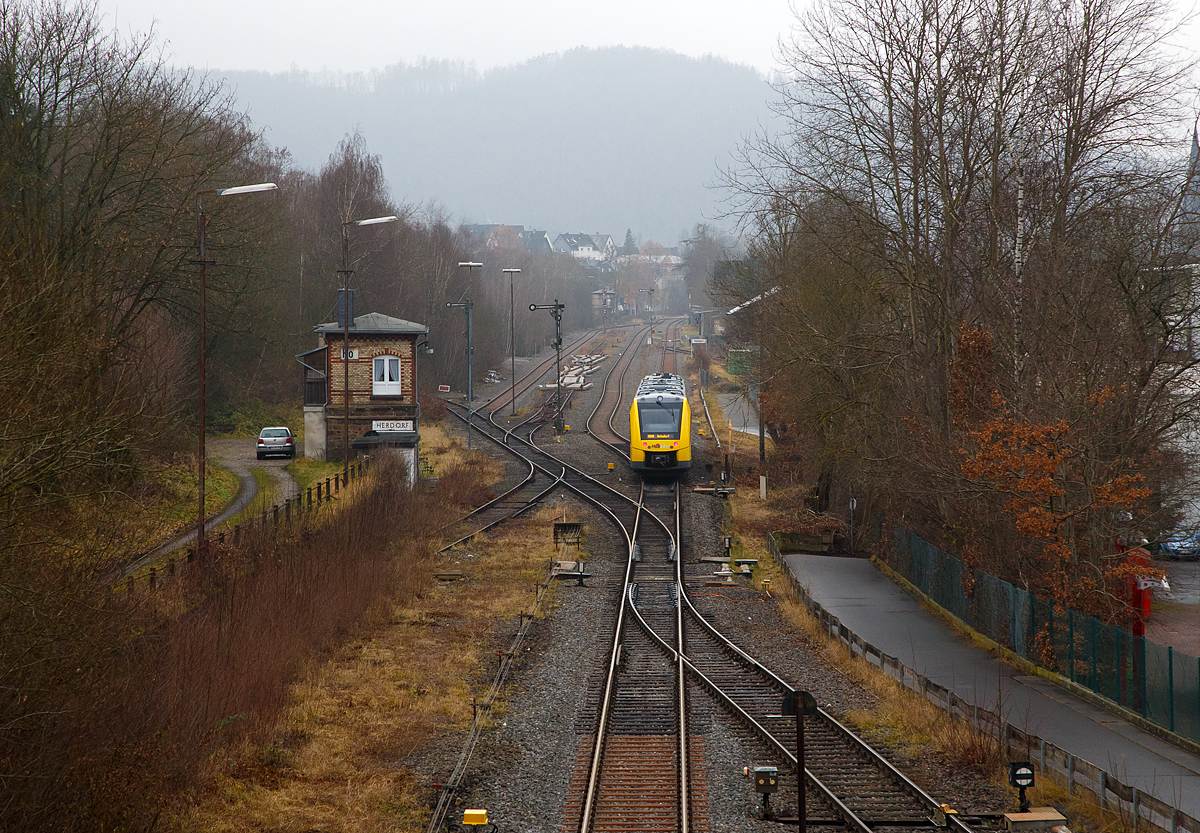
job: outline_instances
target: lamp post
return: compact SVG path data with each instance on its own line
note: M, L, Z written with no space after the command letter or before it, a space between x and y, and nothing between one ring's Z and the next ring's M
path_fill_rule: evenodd
M562 315L565 305L560 303L556 298L554 304L550 305L531 304L529 308L533 311L540 310L547 310L551 312L556 324L556 338L553 344L556 350L556 409L555 430L557 435L563 434L562 409L561 378L561 356L562 340L561 325Z
M466 316L467 328L467 345L466 349L468 369L468 389L467 393L468 405L467 436L469 451L472 447L471 442L471 424L473 416L473 389L472 366L473 345L472 340L472 290L471 277L473 268L482 268L483 264L479 262L460 262L457 266L468 268L467 301L455 303L447 302L446 307L463 307Z
M198 295L199 382L198 389L199 411L198 440L198 511L196 545L197 556L203 556L205 544L205 530L206 410L206 268L208 263L206 245L206 218L203 205L203 195L227 196L276 190L276 183L260 183L258 184L200 191L197 197L198 205L198 238L199 256L198 261L200 268Z
M342 357L344 386L343 391L343 485L348 485L348 471L350 451L349 436L349 413L350 401L349 372L350 350L348 344L349 329L351 325L351 312L349 296L349 280L354 270L349 268L348 262L349 226L357 227L395 222L399 218L393 214L385 216L358 220L349 220L342 223L342 269L338 270L343 279L342 315L343 321L343 353Z
M516 415L515 404L515 301L514 276L522 271L518 268L506 268L501 271L510 276L510 346L512 401L512 415Z

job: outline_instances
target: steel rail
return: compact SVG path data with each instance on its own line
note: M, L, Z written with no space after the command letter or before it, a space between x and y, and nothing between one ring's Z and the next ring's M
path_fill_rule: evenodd
M552 368L557 369L557 356L549 356L524 372L519 380L514 380L516 394L521 395L527 392ZM598 330L590 330L581 334L569 345L564 347L563 352L572 352L594 341L602 332ZM510 401L506 398L501 401L501 396L507 397L509 391L503 391L488 399L477 411L483 411L496 404L490 412L493 416L503 409L505 403Z
M673 656L680 670L692 674L711 695L771 748L774 752L790 762L791 766L798 769L798 762L795 754L718 685L692 663L684 653L682 619L683 600L679 606L678 646L673 646L663 639L641 615L630 600L630 606L639 625L660 649ZM871 826L862 819L816 776L806 769L804 778L815 787L820 795L834 807L847 825L862 833L871 833ZM711 631L742 657L748 659L776 680L783 689L791 689L771 672L717 632L705 621ZM681 596L686 596L682 579L683 554L677 548L675 560L676 576ZM676 499L676 525L679 521L679 503ZM686 791L687 780L681 779L682 790ZM676 483L676 495L678 499L678 488ZM626 598L630 595L627 587Z
M618 609L613 641L610 647L608 667L598 720L594 745L580 823L580 833L589 833L593 813L595 808L605 736L604 729L608 722L616 687L616 675L620 658L626 604L621 603ZM623 599L630 586L634 563L634 538L618 520L618 526L626 536L628 554L622 590Z
M510 519L517 517L539 503L561 483L565 476L565 468L558 475L511 448L508 444L483 430L479 432L493 442L507 449L515 456L529 465L530 471L526 478L519 484L498 497L473 510L455 523L460 523L464 520L480 514L503 499L534 482L536 471L541 471L551 479L550 485L535 494L519 509L487 523L455 541L440 548L438 552L443 553ZM465 422L468 418L458 411L464 407L455 403L448 403L447 412Z
M648 634L654 632L630 598L633 542L624 524L613 510L602 503L600 498L582 489L580 480L592 491L599 490L601 495L617 496L619 503L637 505L643 503L614 490L535 445L532 433L527 440L519 440L564 468L561 484L602 509L615 522L625 535L630 554L609 655L609 661L600 713L600 728L606 724L612 709L615 689L616 662L619 658L627 623L624 609L628 604L638 628ZM758 720L693 662L680 647L673 648L655 633L651 639L733 714L794 768L798 765L792 752ZM679 593L686 600L680 603L681 617L683 604L687 604L691 617L702 624L705 633L727 648L737 662L749 667L763 678L771 688L791 690L785 682L714 628L696 609L684 588L681 553L676 552L676 570ZM938 804L860 739L822 710L818 712L827 725L835 727L859 749L874 761L898 784L905 785L935 819L938 815ZM803 782L811 785L845 821L847 825L859 831L872 830L871 823L865 821L806 767ZM593 777L604 750L604 741L598 727L591 772ZM595 793L592 789L592 797L585 803L581 823L588 826L595 807ZM951 816L941 824L950 824L954 830L966 833L971 829L957 817ZM502 443L510 451L517 453L512 444ZM679 758L685 762L688 756L684 752ZM686 791L686 782L682 782L681 790Z
M676 670L678 693L679 725L679 745L681 813L681 833L689 833L691 811L689 807L691 779L688 768L689 754L688 707L686 677L684 665L685 638L682 601L676 601L676 645L677 649ZM670 533L672 541L670 557L675 561L676 584L676 595L677 599L687 594L682 580L681 494L678 480L673 483L674 503L674 526Z
M606 447L616 451L625 461L629 459L628 449L601 438L592 428L592 423L610 395L610 383L615 375L619 375L618 388L615 394L615 403L607 422L608 431L628 446L629 438L621 434L612 423L615 415L626 401L624 394L625 379L629 369L637 355L643 335L652 328L648 325L634 333L624 347L605 376L597 403L585 422L588 432Z
M934 815L941 812L940 804L900 771L882 755L825 710L818 707L818 716L827 724L835 728L842 737L860 750L874 763L889 774ZM723 635L696 610L689 595L685 594L686 604L693 617L708 633L741 661L767 680L782 693L791 690L790 686L771 670ZM949 816L946 821L960 831L970 831L969 827L954 816ZM813 777L807 770L806 777ZM701 675L697 668L694 673ZM794 764L795 756L791 755Z

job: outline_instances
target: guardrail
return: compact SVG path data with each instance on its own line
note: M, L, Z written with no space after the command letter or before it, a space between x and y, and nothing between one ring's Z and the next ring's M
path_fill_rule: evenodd
M704 408L705 415L709 426L710 433L716 444L718 452L722 449L718 434L713 423L705 395L702 389L700 395Z
M909 668L899 659L886 654L859 637L813 599L797 578L779 549L773 533L767 536L767 546L777 565L788 579L791 590L821 624L827 635L845 645L851 658L858 657L874 665L909 689L922 695L952 718L970 723L976 730L997 738L1007 756L1015 756L1039 765L1042 776L1065 786L1070 794L1087 793L1102 807L1124 815L1161 833L1200 833L1200 820L1159 799L1121 781L1101 767L1075 756L1040 737L1010 724L999 713L967 702L951 691Z

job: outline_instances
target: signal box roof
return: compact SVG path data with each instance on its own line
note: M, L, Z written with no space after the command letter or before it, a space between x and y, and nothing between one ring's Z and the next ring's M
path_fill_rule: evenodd
M426 326L402 319L389 316L379 313L370 313L354 317L350 327L351 331L359 335L392 335L399 334L422 335L429 334ZM318 325L313 330L319 334L338 334L343 332L343 326L337 321Z

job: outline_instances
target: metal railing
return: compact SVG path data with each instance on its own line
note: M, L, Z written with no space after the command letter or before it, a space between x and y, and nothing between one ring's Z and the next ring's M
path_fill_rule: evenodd
M881 556L885 564L958 619L1031 663L1056 673L1160 727L1195 742L1200 742L1200 659L1161 645L1090 616L1070 610L1056 615L1053 605L1012 584L972 568L909 531L893 526Z

